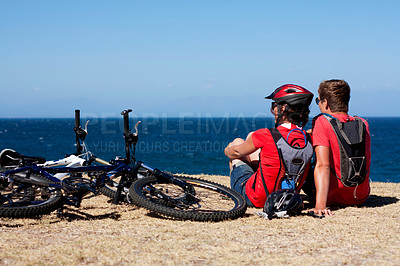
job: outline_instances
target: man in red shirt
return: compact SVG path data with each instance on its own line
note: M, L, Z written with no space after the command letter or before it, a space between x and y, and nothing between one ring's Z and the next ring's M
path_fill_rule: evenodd
M340 156L339 143L331 124L325 116L321 115L314 121L313 132L313 145L315 149L316 159L316 164L314 174L315 187L316 189L315 207L312 211L318 215L333 215L332 211L326 207L331 206L341 206L360 205L366 200L370 193L369 178L369 172L371 159L370 140L370 136L368 124L364 119L363 121L366 128L364 137L365 139L365 149L366 179L360 184L352 187L346 186L341 182L341 160ZM350 97L350 88L347 82L343 80L328 80L321 83L318 90L319 97L315 99L321 111L321 112L329 115L344 123L355 120L355 118L348 115L348 105Z
M277 181L285 175L285 170L283 165L280 160L278 150L270 131L267 129L260 129L249 134L245 140L238 138L229 144L225 149L225 154L230 158L231 182L231 187L236 191L242 194L246 199L248 206L253 207L263 207L267 198L267 194L264 185L264 181L269 194L282 187ZM271 112L274 116L275 120L275 127L289 145L302 149L309 145L303 129L301 128L308 122L309 106L313 98L313 94L301 86L291 84L287 84L278 88L270 95L265 98L273 100L271 108ZM300 189L307 174L309 166L309 162L305 162L306 167L296 184L296 189Z

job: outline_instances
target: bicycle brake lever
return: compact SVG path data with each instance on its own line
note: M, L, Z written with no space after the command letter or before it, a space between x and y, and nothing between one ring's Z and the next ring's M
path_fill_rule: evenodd
M135 133L132 135L137 136L138 136L138 126L141 122L142 121L138 121L135 125L134 127L135 129Z
M74 130L78 138L82 141L84 141L87 134L87 132L79 126L80 127L74 127Z
M85 131L87 135L88 133L87 126L90 120L86 120L88 121L86 122L84 131Z

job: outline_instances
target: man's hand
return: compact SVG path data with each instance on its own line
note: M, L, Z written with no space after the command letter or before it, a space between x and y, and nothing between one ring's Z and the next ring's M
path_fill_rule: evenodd
M335 214L328 208L324 208L322 209L316 208L309 210L309 214L313 215L314 216L324 217L325 215L328 216L332 216Z

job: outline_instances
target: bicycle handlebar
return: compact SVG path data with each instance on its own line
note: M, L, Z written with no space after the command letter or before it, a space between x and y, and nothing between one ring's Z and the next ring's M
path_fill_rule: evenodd
M75 125L74 130L76 135L77 153L78 154L80 154L82 151L82 146L80 142L80 141L84 141L87 134L87 131L81 128L80 123L80 111L81 110L77 109L75 111ZM87 128L87 124L86 122L86 126Z
M81 110L77 109L75 111L75 128L79 128L80 126L80 111Z
M125 147L126 159L129 160L130 160L130 151L131 153L130 145L134 143L135 142L133 134L130 132L129 125L129 113L132 112L132 109L126 109L121 112L122 117L123 115L124 125L124 133L123 133L125 141Z
M132 112L132 109L126 109L128 110L123 110L121 113L122 116L123 114L124 124L124 135L125 135L129 134L129 113Z

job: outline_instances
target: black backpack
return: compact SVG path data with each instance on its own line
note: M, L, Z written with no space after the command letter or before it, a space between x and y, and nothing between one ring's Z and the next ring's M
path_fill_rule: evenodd
M341 122L336 118L328 114L320 114L313 119L313 125L318 117L322 115L329 121L336 136L339 144L340 156L340 178L332 168L330 169L336 174L337 178L341 180L342 184L348 187L354 187L364 182L367 175L365 145L366 127L362 119L354 116L355 120L346 122Z

